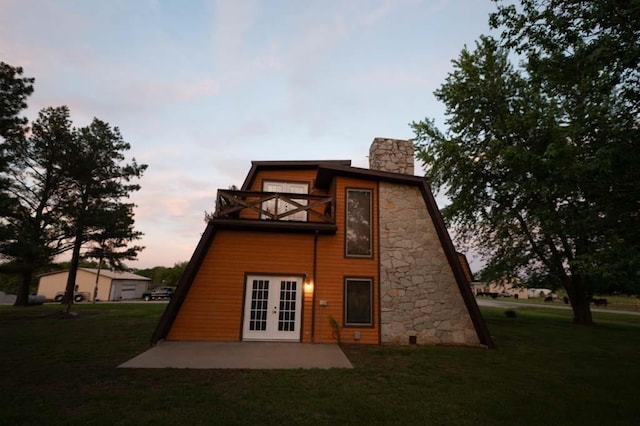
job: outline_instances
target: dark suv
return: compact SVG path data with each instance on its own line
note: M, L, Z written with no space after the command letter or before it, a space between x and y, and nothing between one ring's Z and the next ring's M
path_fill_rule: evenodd
M170 299L175 291L175 287L165 286L161 286L163 287L158 287L151 290L152 291L147 291L143 293L142 298L146 301L162 299Z

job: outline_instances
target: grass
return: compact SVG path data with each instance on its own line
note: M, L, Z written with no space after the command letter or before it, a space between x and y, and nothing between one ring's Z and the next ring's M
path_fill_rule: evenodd
M0 425L64 425L293 424L550 425L637 425L640 418L640 399L637 389L640 382L640 317L596 312L597 327L588 328L571 325L569 311L518 308L516 318L508 318L501 309L489 308L481 309L498 346L496 350L453 347L408 347L344 346L344 350L356 368L349 370L135 370L114 368L147 348L149 338L165 304L101 304L75 306L80 315L72 319L59 319L59 305L24 308L0 307Z
M626 311L640 311L640 297L634 296L628 296L596 295L595 297L607 298L608 304L606 307L597 307L592 304L591 307L597 309L621 310ZM543 297L537 297L525 299L506 298L498 297L495 300L523 304L550 305L559 305L569 307L569 305L564 304L563 299L564 293L559 292L553 302L545 302ZM477 297L478 300L494 300L489 297L481 296L483 297Z

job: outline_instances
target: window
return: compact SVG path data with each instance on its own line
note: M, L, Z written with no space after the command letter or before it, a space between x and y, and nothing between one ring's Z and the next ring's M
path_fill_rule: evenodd
M360 278L347 278L345 281L345 299L344 303L345 309L345 313L344 317L346 326L373 326L372 280Z
M372 257L373 253L372 244L372 191L361 189L347 189L346 200L345 252L346 256L351 257Z

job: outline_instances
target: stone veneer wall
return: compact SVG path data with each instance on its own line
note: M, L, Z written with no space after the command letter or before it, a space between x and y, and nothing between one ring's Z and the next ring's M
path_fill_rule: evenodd
M380 232L379 236L380 252L380 268L381 342L389 344L409 344L409 336L416 336L416 344L455 344L476 345L480 342L461 295L419 188L411 186L381 182L379 188Z
M383 138L375 138L370 148L369 155L369 159L370 169L375 170L386 171L406 174L410 175L414 175L414 151L413 142L406 140L402 140Z

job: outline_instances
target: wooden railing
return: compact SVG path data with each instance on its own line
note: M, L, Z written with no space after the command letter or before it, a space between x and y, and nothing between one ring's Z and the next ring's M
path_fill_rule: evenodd
M216 209L213 219L243 219L278 220L325 223L334 224L333 198L327 195L318 195L270 192L223 190L218 190L217 196Z

